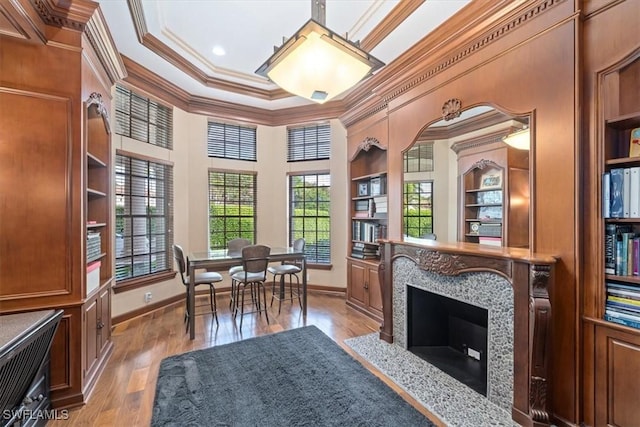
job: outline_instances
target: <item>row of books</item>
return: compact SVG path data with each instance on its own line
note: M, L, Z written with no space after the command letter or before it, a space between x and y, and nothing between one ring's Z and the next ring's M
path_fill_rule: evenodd
M354 242L352 246L351 257L361 259L376 259L380 257L379 248L377 245L368 244L363 242Z
M353 240L365 242L376 242L380 238L385 238L385 227L379 224L363 221L354 220L352 224L353 229L352 232Z
M628 224L607 224L605 230L604 248L605 252L605 274L612 274L622 276L640 276L640 234L635 232L632 225Z
M387 201L386 197L373 197L375 198L364 200L355 200L355 212L354 216L357 218L387 218Z
M632 167L630 168L614 168L603 175L603 214L604 218L640 218L640 167Z
M87 233L86 252L87 262L90 262L100 257L101 255L101 238L99 232L91 231Z
M615 283L611 282L606 282L607 298L605 308L605 320L640 329L640 288L634 286Z

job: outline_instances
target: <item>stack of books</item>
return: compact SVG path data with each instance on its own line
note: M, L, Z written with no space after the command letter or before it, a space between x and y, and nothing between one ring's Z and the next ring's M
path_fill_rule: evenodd
M352 223L353 227L352 234L354 240L366 242L376 242L379 238L383 238L384 236L380 234L380 226L374 223L363 221L357 221L357 220Z
M630 168L615 168L611 170L603 175L603 217L608 218L640 218L640 167L632 167Z
M370 213L371 205L370 207L371 200L358 200L356 201L355 202L355 212L354 216L358 218L367 218L371 216Z
M607 299L605 309L605 320L636 328L640 328L640 288L633 286L620 284L607 282Z
M607 224L605 231L604 251L605 261L605 274L609 274L623 276L640 276L640 233L635 233L631 224Z
M379 258L379 250L378 246L361 242L353 242L352 248L351 257L361 259L375 259Z
M87 233L87 240L86 249L87 263L88 263L100 257L101 255L101 240L100 233L91 231Z
M378 196L380 197L374 197L374 200L373 198L375 208L374 209L374 218L387 218L387 198L383 196Z

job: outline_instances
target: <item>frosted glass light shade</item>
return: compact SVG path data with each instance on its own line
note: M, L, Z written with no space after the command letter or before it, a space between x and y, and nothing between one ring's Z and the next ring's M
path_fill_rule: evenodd
M530 150L530 133L529 128L523 129L508 135L503 138L503 141L507 144L517 149L526 150Z
M319 103L323 103L339 95L353 86L384 64L361 49L312 20L310 20L292 37L286 42L255 72L267 77L283 89L291 93Z

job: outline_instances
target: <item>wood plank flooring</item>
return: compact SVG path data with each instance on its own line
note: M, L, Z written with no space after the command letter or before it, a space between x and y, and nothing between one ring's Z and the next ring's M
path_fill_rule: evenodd
M229 299L224 295L218 295L219 313L219 323L217 327L210 314L196 316L196 340L190 341L183 322L184 304L175 304L116 325L112 333L114 350L107 365L86 405L69 411L69 419L48 422L49 427L88 426L148 426L151 420L156 381L160 363L163 358L188 351L205 348L308 325L315 325L424 414L441 426L435 417L366 362L360 358L344 343L345 339L379 331L378 323L346 305L344 296L310 291L308 298L308 312L306 320L302 317L299 304L283 301L281 314L277 314L277 300L269 312L269 325L263 315L247 314L243 321L242 331L238 329L239 318L234 322L228 308Z

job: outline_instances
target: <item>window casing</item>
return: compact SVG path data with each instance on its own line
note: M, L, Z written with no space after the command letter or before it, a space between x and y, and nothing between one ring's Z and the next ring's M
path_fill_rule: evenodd
M173 270L172 252L173 238L173 166L137 158L117 153L115 168L116 226L115 250L116 254L116 281L119 282Z
M404 172L434 172L434 152L433 147L434 143L431 141L426 142L421 142L417 143L409 150L404 154Z
M257 191L257 177L255 173L250 173L209 170L209 248L214 249L225 249L229 240L237 238L245 238L255 243L256 237Z
M304 238L306 243L305 252L308 264L324 264L329 265L331 261L331 254L330 193L331 177L329 173L311 173L313 174L289 175L289 231L290 245L298 238Z
M249 161L257 161L256 140L256 128L208 121L207 138L207 151L208 157L231 159Z
M290 128L288 129L287 152L287 162L322 160L330 158L331 138L330 124L322 124L309 126Z
M173 136L173 112L172 108L165 106L138 94L120 85L116 85L115 104L115 133L121 135L172 150L173 146L172 138Z
M403 206L403 231L405 236L417 238L421 238L427 234L433 233L433 181L408 181L404 183Z

